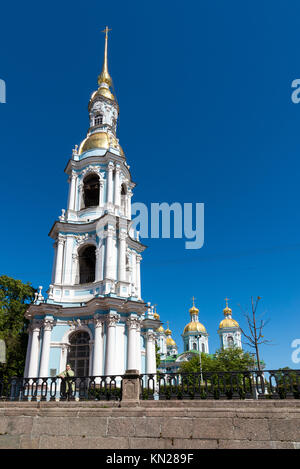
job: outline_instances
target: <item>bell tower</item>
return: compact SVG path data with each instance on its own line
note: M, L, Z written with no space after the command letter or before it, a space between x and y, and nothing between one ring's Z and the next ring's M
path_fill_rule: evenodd
M81 340L86 340L89 345L90 355L84 366L93 375L124 373L126 369L136 369L142 372L156 373L154 333L160 323L147 313L149 309L142 299L140 270L141 254L146 248L139 240L137 235L131 227L131 199L135 185L122 148L117 137L117 126L119 106L112 90L112 79L108 71L108 28L106 26L103 67L98 79L98 89L92 93L88 104L89 126L86 136L80 145L76 145L65 169L69 185L68 204L51 228L49 235L54 240L54 257L51 282L46 300L39 294L34 304L30 306L26 314L32 325L28 347L25 377L49 376L50 371L58 372L63 369L76 338L75 334L81 332ZM78 364L78 370L84 369Z

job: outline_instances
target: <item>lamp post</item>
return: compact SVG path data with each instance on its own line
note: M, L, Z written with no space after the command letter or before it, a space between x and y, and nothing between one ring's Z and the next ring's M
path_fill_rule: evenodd
M199 357L200 367L200 373L201 385L203 385L203 381L202 366L201 350L200 347L200 338L202 337L200 333L198 336L197 334L198 344Z

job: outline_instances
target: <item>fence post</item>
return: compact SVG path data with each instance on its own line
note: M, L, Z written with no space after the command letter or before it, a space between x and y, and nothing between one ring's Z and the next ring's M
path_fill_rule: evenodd
M122 385L122 404L127 403L134 404L138 405L140 398L140 375L138 370L126 370L123 376Z

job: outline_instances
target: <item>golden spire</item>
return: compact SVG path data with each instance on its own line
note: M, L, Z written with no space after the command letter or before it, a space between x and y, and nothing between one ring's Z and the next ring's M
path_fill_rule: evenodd
M106 83L108 86L112 86L112 80L110 76L108 71L107 54L108 33L108 32L112 30L110 29L106 26L105 30L101 31L105 33L105 39L104 58L102 70L102 71L98 78L98 82L99 86L103 83Z

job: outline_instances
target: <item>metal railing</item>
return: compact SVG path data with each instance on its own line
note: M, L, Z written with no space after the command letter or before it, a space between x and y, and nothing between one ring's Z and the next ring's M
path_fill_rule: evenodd
M240 371L224 372L180 373L166 373L146 374L140 375L141 388L140 399L144 400L153 399L165 400L176 399L289 399L300 399L300 370L265 370L261 372L257 371L238 372Z
M105 376L73 377L63 378L57 377L35 378L30 378L14 377L7 380L0 380L0 400L13 401L41 401L92 400L98 401L103 400L120 400L122 395L122 375L114 375L112 376Z
M195 373L169 373L141 374L131 379L138 379L140 383L140 400L144 400L219 399L300 399L300 370L266 370L262 372L256 371L209 372ZM15 377L7 379L0 379L0 400L9 401L64 401L68 400L83 401L87 400L102 401L118 401L122 399L123 375L112 375L106 376L71 377L63 379L59 377L31 378Z

